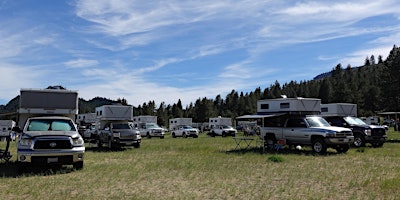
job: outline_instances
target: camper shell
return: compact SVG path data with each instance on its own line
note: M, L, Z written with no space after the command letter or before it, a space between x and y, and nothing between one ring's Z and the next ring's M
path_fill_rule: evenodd
M78 132L75 122L75 117L78 113L78 92L73 90L68 90L61 88L55 88L51 89L20 89L20 105L18 111L18 126L14 130L22 133L17 145L17 159L19 169L24 169L26 165L33 164L43 165L54 164L72 164L77 169L83 168L85 148L83 139ZM23 127L22 131L19 126Z
M371 125L366 123L361 119L357 117L357 104L343 103L334 103L330 104L321 104L321 113L324 118L332 125L342 127L349 128L353 131L354 139L353 146L358 147L363 147L368 143L375 147L382 147L385 142L387 138L386 131L385 127L378 125Z
M139 148L141 143L141 139L140 132L134 128L132 124L133 116L133 106L117 105L105 105L96 107L95 111L96 113L96 117L95 134L98 146L102 147L103 144L107 144L107 148L118 148L122 146L134 146L135 148Z
M133 126L139 130L142 137L152 138L153 137L159 137L160 139L164 139L165 133L164 129L160 127L157 123L157 116L143 115L141 116L137 116L133 117Z
M269 149L273 149L278 145L289 145L289 147L297 145L302 145L311 146L313 151L316 153L322 154L326 153L328 147L336 149L339 153L347 152L351 143L353 142L354 138L351 130L347 128L330 126L328 122L319 115L321 111L321 100L312 98L280 98L278 99L268 99L257 101L258 111L257 115L247 115L238 117L235 119L239 121L248 120L256 122L260 129L260 137L263 142L263 147Z

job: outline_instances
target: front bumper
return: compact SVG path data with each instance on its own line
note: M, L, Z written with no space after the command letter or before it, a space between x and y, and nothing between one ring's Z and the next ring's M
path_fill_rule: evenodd
M328 145L337 145L350 144L354 142L354 136L346 136L348 137L332 138L326 138L325 141Z
M17 150L17 161L22 163L43 164L72 164L78 162L80 162L84 160L85 147L76 147L72 149L50 150L41 150L21 149Z
M367 136L365 137L365 141L366 143L377 142L382 142L382 143L386 142L387 138L387 136L385 135L383 136Z

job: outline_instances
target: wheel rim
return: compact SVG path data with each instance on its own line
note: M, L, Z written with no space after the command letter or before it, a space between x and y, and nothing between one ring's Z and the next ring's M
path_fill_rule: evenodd
M320 142L316 142L314 145L314 151L317 152L321 152L323 147L322 148L322 144Z
M362 139L360 137L356 137L354 141L354 145L358 147L362 145Z

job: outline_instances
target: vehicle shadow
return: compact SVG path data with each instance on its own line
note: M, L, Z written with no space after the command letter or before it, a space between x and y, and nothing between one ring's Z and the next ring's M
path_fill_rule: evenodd
M7 178L12 178L32 176L47 176L61 174L65 174L70 173L77 170L72 167L60 165L37 166L30 166L20 170L17 162L1 162L0 165L0 177Z
M279 149L270 149L266 148L264 149L261 147L251 147L249 148L245 148L228 150L224 153L243 154L253 153L262 154L283 154L281 155L290 154L296 155L311 156L325 156L343 154L341 153L333 152L329 151L324 154L319 154L314 152L310 149L303 149L299 150L294 148L289 148L287 147Z

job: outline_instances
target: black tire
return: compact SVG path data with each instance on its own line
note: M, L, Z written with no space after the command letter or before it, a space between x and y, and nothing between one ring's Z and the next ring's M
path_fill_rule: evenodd
M82 170L84 166L84 162L82 161L77 162L73 163L73 168L77 170Z
M150 133L147 133L146 137L149 139L151 139L151 137Z
M193 135L193 138L198 138L198 135Z
M182 135L183 138L187 138L187 136L185 132L183 132Z
M312 140L312 149L314 153L321 154L325 154L327 150L327 146L325 142L321 139L319 138Z
M164 136L160 136L160 139L164 139Z
M337 147L336 150L338 153L346 153L349 149L350 148L349 145L341 145Z
M354 136L354 140L353 145L358 148L359 147L364 147L365 145L365 141L364 137L360 134L355 134Z
M176 136L174 132L172 134L172 138L176 138Z
M226 137L226 133L224 132L222 132L222 137Z
M382 142L378 142L380 141L376 142L372 142L371 144L374 148L378 148L382 147L384 143Z
M273 149L275 144L276 144L277 141L274 135L270 134L269 134L265 136L264 139L264 147L267 147L267 149Z
M132 145L135 147L133 148L140 148L141 143L136 143Z

